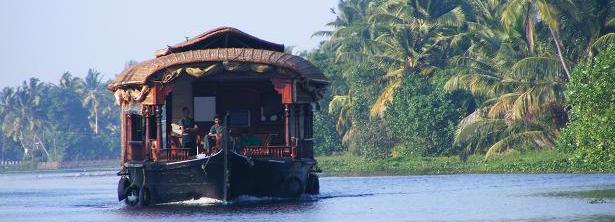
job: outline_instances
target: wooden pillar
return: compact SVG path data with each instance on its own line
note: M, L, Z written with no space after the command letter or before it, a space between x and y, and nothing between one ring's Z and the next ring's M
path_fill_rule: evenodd
M121 151L120 156L120 167L123 168L126 161L126 151L127 145L126 147L127 141L127 119L125 114L123 105L120 105L120 122L121 128L120 141L120 147Z
M302 149L302 145L301 142L303 138L302 137L302 130L303 132L302 125L303 125L301 121L303 116L303 113L302 104L296 104L294 110L294 133L296 150L295 153L295 158L301 158Z
M128 160L132 160L132 145L128 143L133 139L132 130L133 126L132 121L132 115L128 112L124 112L123 114L125 118L125 127L124 134L125 132L124 151L124 162L127 162Z
M288 104L284 104L284 110L285 128L285 142L286 146L290 146L290 105Z
M147 105L145 107L144 105L145 113L145 139L144 143L145 147L145 160L149 160L151 156L151 152L150 133L151 135L150 128L151 108L151 106Z
M164 146L162 143L162 105L156 105L155 115L156 117L156 125L157 133L156 131L157 139L157 148L160 149L164 147Z

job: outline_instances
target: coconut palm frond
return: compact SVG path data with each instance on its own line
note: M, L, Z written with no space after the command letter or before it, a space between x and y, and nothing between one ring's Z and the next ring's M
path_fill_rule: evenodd
M486 160L495 155L501 153L505 151L513 148L513 146L523 144L530 144L534 145L543 144L542 141L546 141L550 139L548 139L543 131L527 131L523 132L509 135L490 146L485 156Z
M456 7L451 10L437 17L434 22L434 25L449 26L455 27L459 27L465 24L466 18L465 20L465 15L463 9L460 7Z
M563 68L557 59L549 57L528 57L523 59L522 59L515 63L510 70L505 76L515 79L522 80L539 80L560 81L564 81L565 72Z
M591 44L590 49L593 55L594 55L599 51L606 48L607 46L615 44L615 32L611 33L608 33L599 37ZM614 23L615 22L615 18L613 18Z
M329 104L329 108L328 112L331 113L339 112L342 109L350 104L350 98L348 95L342 96L337 95L333 97Z
M444 88L450 91L461 89L470 91L474 95L492 95L494 91L494 87L496 83L501 81L501 79L497 77L488 75L478 74L467 74L465 75L461 75L455 76L451 78L445 83Z
M483 119L479 119L464 125L464 126L459 128L455 133L454 144L458 146L466 147L466 153L473 153L483 151L487 148L491 141L492 141L507 128L506 122L502 119Z
M323 30L325 31L319 31L315 32L311 35L312 39L314 37L331 37L334 33L334 31L333 31Z
M615 17L611 17L613 18L609 18L605 24L605 26L610 27L615 27Z
M519 26L518 22L520 18L518 15L523 14L532 0L512 0L507 2L502 12L501 11L501 16L500 20L504 28L510 31L515 30Z
M514 105L514 103L520 95L519 93L508 93L502 95L495 99L495 103L491 106L488 113L488 117L491 118L499 118L511 110Z
M468 125L480 120L484 119L486 116L486 109L484 108L479 108L469 115L465 117L458 123L457 128L458 130L467 126Z
M386 109L387 104L392 100L395 92L401 85L402 83L402 79L398 78L388 84L384 90L383 90L370 110L370 116L373 117L381 117L384 113Z
M351 127L352 123L351 121L350 110L352 106L352 101L350 96L347 95L343 96L334 96L332 100L331 100L329 104L329 108L328 113L337 115L336 126L336 130L338 134L342 135L346 134Z
M559 26L560 14L559 10L556 9L552 3L546 0L537 0L535 5L537 10L540 15L540 18L543 23L547 24L548 27L554 30L559 31ZM564 2L566 1L561 1Z

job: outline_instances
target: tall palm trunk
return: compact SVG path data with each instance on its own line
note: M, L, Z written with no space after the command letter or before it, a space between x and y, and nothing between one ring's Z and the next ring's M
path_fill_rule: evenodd
M558 39L556 32L550 26L549 29L556 47L557 52L558 56L566 75L566 80L570 80L570 73L568 68L563 57L561 49L559 37Z
M96 135L98 135L98 113L97 108L94 109L95 119L95 128L94 130Z
M534 55L534 24L533 15L530 11L532 6L528 5L528 9L526 14L525 25L525 38L528 49L530 55Z

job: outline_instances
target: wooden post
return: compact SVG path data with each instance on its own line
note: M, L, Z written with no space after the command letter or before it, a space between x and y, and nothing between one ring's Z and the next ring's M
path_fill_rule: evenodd
M161 118L162 110L162 105L156 105L155 115L156 117L156 125L157 133L156 131L157 139L156 137L157 143L157 149L159 150L163 148L164 146L162 143L162 121L161 123L162 116Z
M127 139L127 122L126 124L127 119L124 112L124 107L121 103L120 108L121 131L120 138L121 136L120 143L121 141L120 147L121 151L120 156L120 167L123 168L126 161L125 156L127 145L126 147Z
M294 158L300 158L302 150L301 146L302 134L303 129L301 127L302 125L301 120L303 116L303 112L302 105L300 104L296 104L294 110L295 114L294 115L294 128L295 146L295 153Z
M145 160L150 160L151 154L150 131L150 126L151 110L151 106L147 105L145 107L144 105L145 113L145 141L144 143L146 152L145 153L146 157Z
M285 142L286 146L290 146L290 105L288 104L284 104L284 110L285 128Z
M226 203L228 200L229 193L228 191L230 184L230 173L228 161L228 152L229 146L228 148L229 134L228 123L230 115L228 111L225 114L223 125L222 139L222 143L224 154L224 164L223 162L224 174L223 197L223 201Z
M127 162L128 160L132 160L132 145L128 143L133 139L132 130L133 126L132 121L132 115L128 112L122 113L125 117L125 129L124 131L125 135L124 148L125 146L124 153L125 151L124 158L124 162Z

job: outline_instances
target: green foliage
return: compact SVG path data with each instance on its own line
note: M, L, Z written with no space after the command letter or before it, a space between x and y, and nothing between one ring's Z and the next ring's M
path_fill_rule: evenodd
M572 151L574 160L580 162L584 168L600 170L606 170L615 165L615 84L615 51L615 45L611 45L610 47L598 55L593 61L582 64L577 67L572 74L570 82L566 91L567 98L572 108L571 113L571 121L563 131L561 136L558 141L558 148L565 151Z
M459 153L453 146L453 137L456 125L464 113L461 109L455 106L452 101L449 94L438 88L432 88L430 84L422 77L416 76L409 76L404 82L399 89L395 92L395 96L389 106L385 116L386 123L390 128L396 140L400 144L396 148L396 152L401 156L414 156L418 155L425 156L447 155Z
M336 88L332 88L319 103L320 110L314 114L314 152L318 155L330 155L336 153L342 152L346 149L342 146L340 134L338 134L336 130L338 121L345 121L345 116L338 113L331 113L329 105L333 99L333 95L343 93L347 91L344 82L338 74L341 68L334 61L334 56L332 53L322 50L316 50L306 55L308 60L320 69L329 79Z
M102 86L107 84L101 80L100 75L91 69L83 80L68 73L63 74L58 85L43 83L34 78L15 88L9 87L4 88L0 94L0 143L2 147L1 154L12 160L19 159L41 161L49 160L53 161L66 160L100 159L115 158L119 149L119 129L118 110L114 109L113 96Z
M351 155L329 156L323 156L317 157L319 168L331 175L363 176L370 175L403 175L426 174L482 173L543 173L566 172L583 172L570 161L567 154L551 150L537 150L539 151L517 152L511 152L501 156L496 157L486 162L483 156L479 155L470 155L465 161L456 156L432 157L401 157L395 158L367 160L363 158Z
M382 159L390 157L391 151L394 144L392 139L392 135L390 130L382 121L365 120L356 122L356 135L354 140L349 143L349 150L355 154L357 154L366 159Z
M315 113L314 118L314 150L315 154L320 155L331 155L331 154L343 152L343 147L339 136L335 130L334 122L335 122L331 115L324 111L320 111Z
M585 1L573 0L560 2L543 0L483 1L384 0L375 2L363 0L341 1L334 13L337 19L327 24L333 30L321 31L314 34L331 37L321 47L308 55L317 58L316 63L332 80L330 97L326 98L329 112L345 149L352 154L367 157L407 156L412 153L423 155L459 154L465 156L485 153L490 161L512 152L530 152L537 149L551 149L568 119L564 94L569 76L569 68L596 52L612 41L612 34L615 29L615 5L607 1ZM449 92L440 92L442 87ZM387 133L373 133L379 130Z

